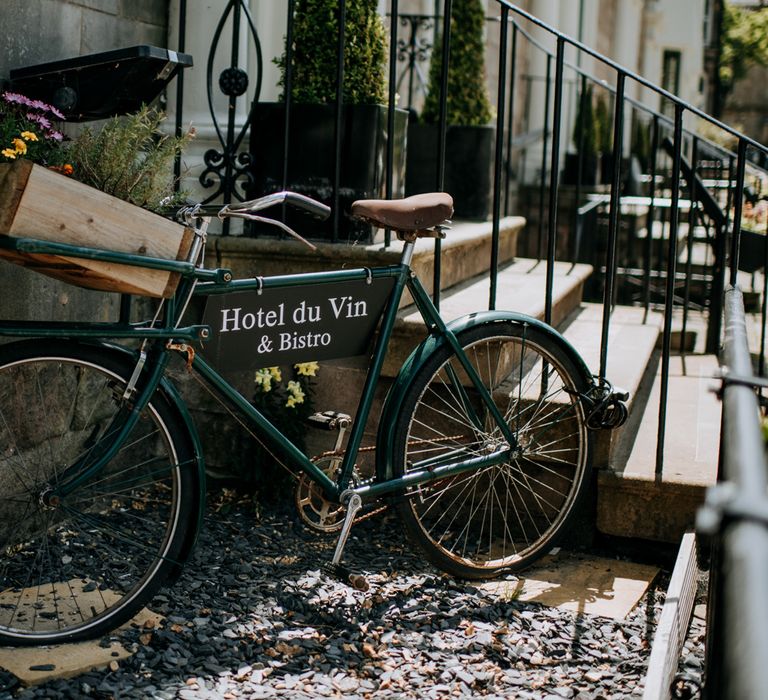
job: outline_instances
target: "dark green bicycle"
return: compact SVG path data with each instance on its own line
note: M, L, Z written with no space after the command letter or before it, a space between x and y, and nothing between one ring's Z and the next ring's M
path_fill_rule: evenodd
M483 311L446 324L410 267L416 238L444 236L442 227L453 211L449 195L433 193L396 201L357 201L352 213L397 232L404 243L401 263L391 266L234 280L227 270L206 268L202 261L208 212L197 206L180 213L197 231L186 261L170 261L22 238L2 243L20 252L59 253L178 272L181 282L153 320L142 323L0 323L0 335L28 337L0 346L0 644L50 644L98 636L129 620L182 567L194 544L202 519L205 485L201 444L186 407L166 374L172 356L181 355L195 374L248 422L254 434L301 477L301 499L317 529L340 532L332 568L355 586L365 582L340 565L343 548L354 520L389 503L397 510L409 535L434 565L457 577L484 578L521 569L553 548L590 482L591 430L619 426L626 416L624 396L593 376L577 353L560 334L542 322L512 311ZM333 356L335 337L347 336L357 322L377 331L363 392L343 452L312 462L285 437L213 367L237 361L238 351L260 367ZM407 288L423 317L429 335L408 357L388 394L379 422L374 476L363 480L355 466L401 298ZM299 195L281 193L221 210L220 215L258 219L262 208L284 201L324 216L328 209ZM193 297L208 300L203 323L185 325L185 311ZM325 419L346 425L345 418L329 414ZM321 312L331 325L315 323Z

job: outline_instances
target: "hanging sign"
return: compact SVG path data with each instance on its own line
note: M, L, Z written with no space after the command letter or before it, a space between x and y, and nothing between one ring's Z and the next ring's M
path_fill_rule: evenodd
M394 278L340 282L292 287L242 291L208 297L202 321L212 332L202 351L203 355L221 371L254 369L300 362L358 356L365 353L394 285Z

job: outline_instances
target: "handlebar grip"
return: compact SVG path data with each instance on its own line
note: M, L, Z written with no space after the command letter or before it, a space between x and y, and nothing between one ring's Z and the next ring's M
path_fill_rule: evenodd
M331 211L330 207L307 196L292 192L283 191L266 195L254 200L235 202L223 206L219 205L192 205L173 212L177 218L182 215L203 216L212 216L217 215L221 218L232 216L243 218L256 219L257 212L280 204L287 203L310 214L318 219L325 220L330 216Z

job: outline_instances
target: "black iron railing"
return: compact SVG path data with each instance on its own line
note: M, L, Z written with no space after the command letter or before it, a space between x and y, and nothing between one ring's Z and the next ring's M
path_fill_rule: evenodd
M595 270L592 292L603 305L599 376L604 376L608 360L611 312L617 302L664 310L656 469L660 475L663 466L670 359L675 310L682 309L684 340L691 308L709 315L707 347L712 352L720 345L722 292L727 279L732 285L745 261L768 261L768 235L758 239L760 255L744 255L743 219L745 186L768 155L768 149L635 73L545 23L506 0L492 0L485 24L486 40L499 48L490 89L494 105L490 217L493 243L488 265L490 282L489 308L496 308L501 215L522 212L530 222L523 240L524 252L546 263L545 320L552 320L554 260L591 262ZM249 79L237 63L240 24L246 21L259 58L247 124L252 126L260 103L261 62L257 30L244 0L230 0L214 34L208 65L209 102L221 145L207 154L204 185L211 187L210 198L236 199L292 186L298 147L294 139L300 114L291 99L294 0L287 1L283 111L268 139L279 149L280 173L271 179L257 178L254 171L266 154L247 149L245 134L235 125L236 101L243 100ZM419 45L398 0L388 0L384 8L389 25L389 81L381 147L383 174L368 196L401 196L394 132L403 119L397 96L401 57L439 53L445 67L451 46L451 0L435 2L432 46ZM337 35L336 100L330 107L332 147L315 165L325 186L324 198L335 210L329 240L343 242L360 239L357 233L341 233L348 192L341 155L351 129L342 95L346 0L339 0L340 21ZM608 112L601 183L590 182L586 175L585 127L572 140L578 151L575 182L567 186L562 182L569 164L570 129L581 106L589 102L602 104ZM444 189L447 157L447 73L442 71L432 189ZM231 65L214 79L212 57L227 20L233 31ZM737 143L733 152L697 135L684 122L693 118L711 124ZM631 97L629 86L640 86L668 105L670 117ZM227 128L219 127L211 95L217 88L228 98ZM441 273L439 240L435 247L434 295L439 303ZM638 144L629 138L630 126L646 144L642 166L634 165L631 156L640 154ZM534 74L520 56L525 53L541 55L542 74ZM586 57L614 78L605 81L583 69ZM703 240L705 253L703 263L694 260ZM760 369L764 368L765 336L760 349ZM181 0L182 42L186 2ZM542 114L527 111L538 100Z
M672 349L673 315L676 308L682 311L681 346L684 352L690 309L695 308L708 313L707 350L716 353L721 337L722 293L730 264L729 282L735 285L743 239L742 220L746 173L765 177L766 173L747 157L768 153L768 148L730 128L690 104L509 3L499 0L498 5L509 9L513 36L544 55L546 60L544 130L552 138L543 140L540 176L530 187L538 190L538 217L534 206L526 214L537 219L539 236L527 249L553 269L555 259L564 255L595 265L597 286L603 306L600 361L600 376L606 371L611 310L616 302L644 305L646 312L654 306L664 311L656 469L659 476L663 469L670 359ZM558 191L563 191L559 155L564 146L560 125L564 85L580 84L578 103L594 89L611 104L610 147L605 165L609 176L602 184L586 181L583 149L578 149L573 213L566 216L558 203ZM624 143L630 116L644 129L649 145L640 192L632 195L627 191L640 183L626 178L634 145ZM714 126L737 141L738 147L734 153L684 128L685 117L695 117ZM613 72L615 82L608 83L564 58L566 45ZM670 103L673 116L667 116L628 96L630 82L646 88ZM638 243L624 232L633 217L622 210L640 204L645 213L645 231L634 259L630 247ZM694 262L698 231L704 231L707 259L701 264ZM707 184L701 174L704 165L715 172L714 185ZM535 38L529 27L537 27L549 36L549 41ZM762 236L760 261L768 254L768 236ZM664 225L657 244L653 241L658 222ZM558 246L557 236L570 236L567 246ZM551 288L547 286L547 305L551 304ZM764 342L759 366L764 366Z

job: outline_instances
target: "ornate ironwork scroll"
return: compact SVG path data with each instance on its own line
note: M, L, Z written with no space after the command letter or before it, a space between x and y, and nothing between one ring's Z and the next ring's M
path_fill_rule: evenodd
M240 201L244 199L243 193L252 181L250 153L240 150L244 139L249 130L251 113L261 91L263 74L263 64L260 41L246 0L229 0L216 28L207 60L207 95L210 114L221 147L208 149L204 155L205 168L198 178L204 188L217 187L203 202L208 203L220 197L225 205L235 199ZM239 60L241 23L244 15L256 55L256 80L253 101L250 107L248 117L239 129L236 124L237 102L246 94L249 84L249 77L245 70L238 65ZM214 105L214 61L224 29L231 14L232 20L231 64L218 75L217 87L228 99L226 124L222 125Z

